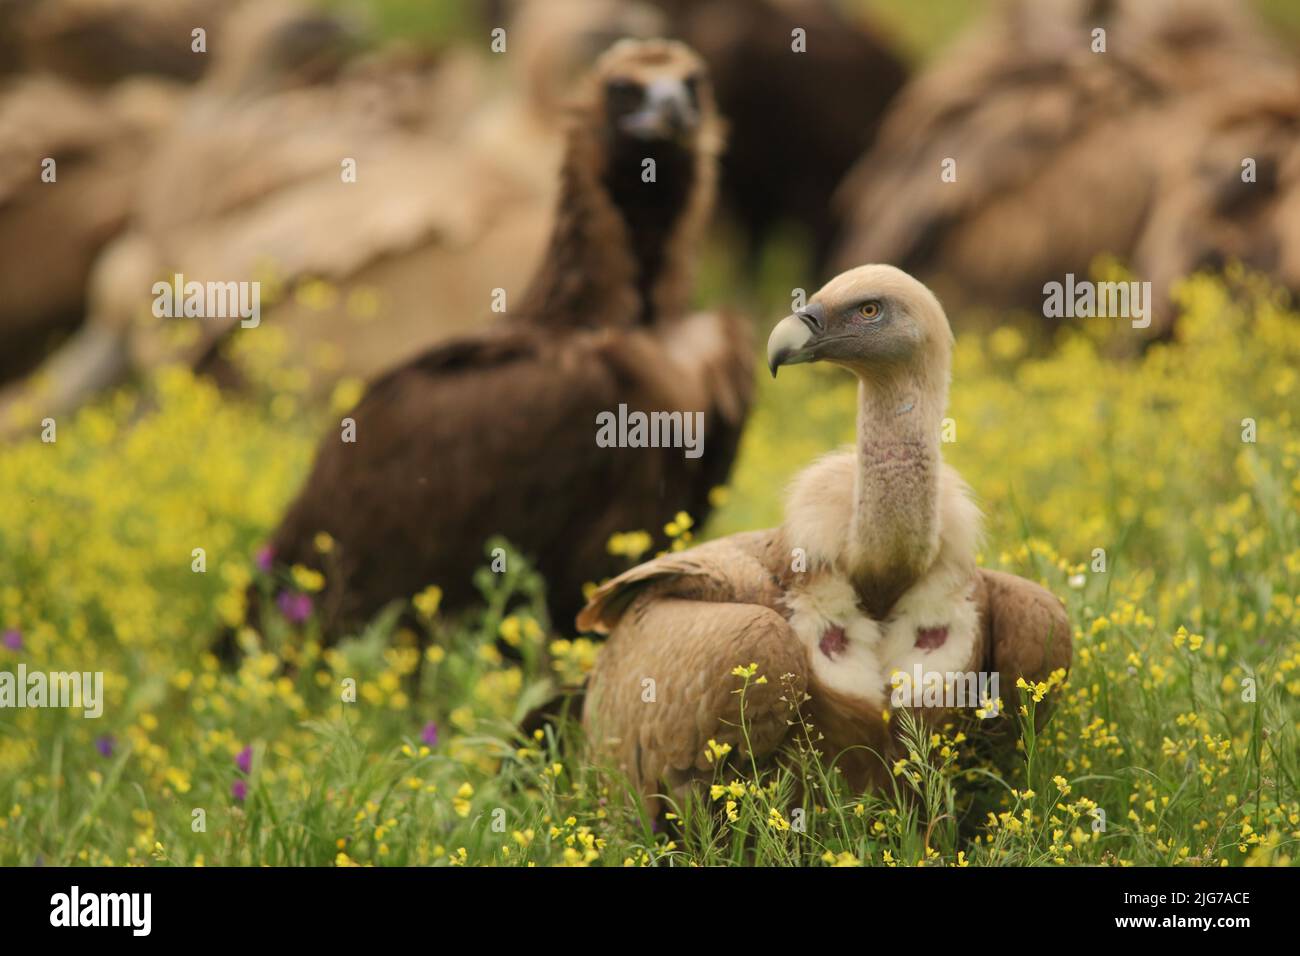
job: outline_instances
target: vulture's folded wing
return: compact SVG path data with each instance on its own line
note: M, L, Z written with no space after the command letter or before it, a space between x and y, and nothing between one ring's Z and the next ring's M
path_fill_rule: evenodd
M761 760L773 752L786 736L794 705L802 698L806 682L806 655L784 619L775 610L755 604L734 604L643 596L624 614L598 659L589 681L584 717L589 742L602 761L613 762L644 795L673 791L712 772L709 740L728 746L740 757ZM744 680L734 669L757 664L743 695Z
M1028 682L1044 682L1056 670L1069 668L1072 658L1072 631L1069 618L1059 599L1046 589L1032 582L1010 574L984 569L982 575L984 620L991 660L987 662L987 669L998 672L1004 703L1015 699L1014 686L1021 676ZM1039 707L1038 719L1045 719L1047 707Z
M772 753L786 737L789 719L806 688L807 656L783 616L767 604L778 590L761 557L771 532L755 532L722 539L685 552L667 555L625 573L600 588L579 618L580 625L611 633L590 677L584 719L589 741L599 757L625 771L632 785L646 795L671 791L712 773L709 740L731 747L736 755L760 760ZM742 696L745 679L733 673L737 667L757 666Z
M639 597L672 596L698 601L755 604L774 606L781 596L780 584L765 559L777 535L773 530L737 534L699 545L686 551L671 553L639 565L602 584L592 595L576 621L580 631L608 634L613 630L630 604Z

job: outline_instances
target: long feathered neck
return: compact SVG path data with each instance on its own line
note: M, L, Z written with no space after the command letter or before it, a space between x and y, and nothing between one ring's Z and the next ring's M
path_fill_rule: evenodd
M716 160L705 139L693 151L670 143L643 143L609 135L606 131L578 128L571 133L554 225L545 259L534 276L519 314L527 321L550 326L599 327L647 325L683 314L689 303L692 257L698 235L712 205ZM653 181L646 181L646 169L653 169Z
M940 431L947 394L947 373L945 365L913 374L902 371L885 377L859 375L855 489L845 568L866 613L883 620L898 599L933 562L939 546L938 496L941 464Z

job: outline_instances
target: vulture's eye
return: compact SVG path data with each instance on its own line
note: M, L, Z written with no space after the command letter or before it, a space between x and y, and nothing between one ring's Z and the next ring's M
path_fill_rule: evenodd
M613 79L606 84L605 91L608 108L615 114L621 114L631 112L640 106L642 98L642 91L639 85L631 80L623 79Z
M860 306L858 312L865 319L872 322L877 321L881 317L882 311L880 303L876 301L870 301Z

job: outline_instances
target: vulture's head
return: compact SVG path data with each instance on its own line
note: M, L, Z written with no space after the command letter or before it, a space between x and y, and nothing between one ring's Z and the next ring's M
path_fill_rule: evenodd
M713 94L705 64L690 48L676 41L624 39L616 43L596 61L593 78L593 94L599 107L593 113L616 141L642 146L673 145L692 150L701 139L713 133L717 120Z
M774 377L781 366L822 360L851 370L864 382L892 380L901 375L941 381L946 385L953 335L941 303L925 285L894 266L874 264L857 267L835 277L813 295L802 309L778 322L768 340L768 364Z

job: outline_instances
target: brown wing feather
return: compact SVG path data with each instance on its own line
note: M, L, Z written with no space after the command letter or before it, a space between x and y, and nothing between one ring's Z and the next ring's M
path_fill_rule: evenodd
M774 531L760 531L735 535L661 557L632 569L599 588L579 617L579 627L611 634L589 680L584 722L595 751L627 773L632 784L648 796L663 785L674 791L712 770L704 749L711 737L759 760L771 754L786 736L791 702L801 699L808 679L806 654L776 606L782 592L769 564L778 537ZM741 732L739 681L731 670L754 663L767 683L750 685L745 698L745 734ZM647 681L653 681L653 700L647 700Z
M613 630L630 604L639 597L675 596L700 601L749 603L775 607L781 595L780 584L763 560L777 532L769 530L743 533L704 543L688 550L669 554L636 566L604 584L593 593L576 621L580 630L608 634Z
M710 739L731 745L737 755L764 759L777 749L787 734L791 701L801 700L806 684L806 654L780 614L757 604L663 598L643 593L619 620L590 677L584 717L588 738L598 756L625 771L632 785L648 797L665 786L673 792L712 772L705 748ZM731 670L754 663L767 683L751 683L744 697L743 729L739 689L743 683Z
M1072 630L1069 618L1059 598L1037 584L1010 574L984 569L982 573L984 620L991 659L986 665L988 670L998 672L1004 703L1015 698L1014 687L1019 677L1031 682L1045 681L1052 672L1060 668L1069 668L1072 658ZM1039 707L1038 721L1046 720L1047 708Z

